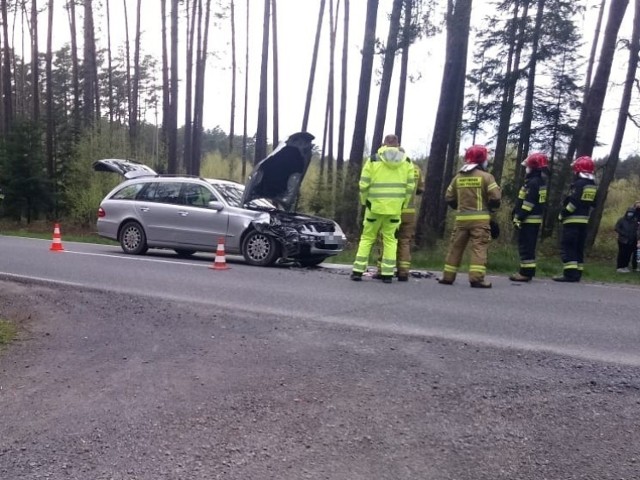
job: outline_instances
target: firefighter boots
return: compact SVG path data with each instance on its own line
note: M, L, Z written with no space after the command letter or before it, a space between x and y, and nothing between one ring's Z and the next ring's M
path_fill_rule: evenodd
M520 274L519 272L509 276L509 280L516 282L528 282L532 280L532 278L528 276Z
M470 282L470 286L473 288L481 288L485 289L492 288L492 284L490 282L482 281L477 281L473 282Z

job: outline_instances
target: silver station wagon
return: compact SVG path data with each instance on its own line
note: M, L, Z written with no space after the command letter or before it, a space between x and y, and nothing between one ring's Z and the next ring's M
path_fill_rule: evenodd
M255 167L245 186L236 182L187 176L159 175L148 166L126 160L106 159L94 162L93 167L96 171L116 172L128 178L106 195L98 210L97 230L99 235L119 242L123 251L128 254L145 254L149 248L173 249L179 256L190 256L197 252L215 252L219 238L224 238L226 253L243 255L247 263L266 267L278 261L294 261L303 266L313 266L342 251L346 242L346 237L338 224L332 220L295 212L300 186L310 162L313 136L305 131L292 135Z

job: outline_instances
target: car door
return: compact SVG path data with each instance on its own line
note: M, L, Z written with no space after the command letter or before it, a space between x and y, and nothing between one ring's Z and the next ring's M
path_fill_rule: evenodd
M179 210L179 217L180 226L176 234L176 240L182 245L186 247L215 249L219 237L226 237L228 222L228 210L224 209L217 210L210 207L209 202L219 200L211 190L205 186L197 183L183 183L180 194L182 206Z
M147 240L150 245L173 244L177 241L177 233L181 224L181 211L183 207L180 196L181 182L169 182L155 181L150 183L146 189L140 193L137 199L136 206L138 216L141 220L147 236Z

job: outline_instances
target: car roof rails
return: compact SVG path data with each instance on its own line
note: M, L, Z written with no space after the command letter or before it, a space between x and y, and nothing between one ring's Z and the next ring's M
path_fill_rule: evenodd
M157 174L156 177L161 177L166 178L164 177L175 178L197 178L201 179L203 178L197 175L177 174Z

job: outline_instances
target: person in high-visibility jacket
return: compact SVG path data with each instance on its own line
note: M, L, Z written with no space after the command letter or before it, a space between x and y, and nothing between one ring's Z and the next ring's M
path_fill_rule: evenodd
M520 266L519 271L508 278L512 281L521 282L529 282L536 274L536 249L539 232L542 221L547 198L547 194L548 158L544 153L537 152L529 155L522 163L526 170L524 185L520 189L513 213L512 223L518 235L518 249L520 260Z
M350 279L357 281L362 279L362 275L367 269L370 254L379 232L382 234L384 252L380 268L383 282L391 283L396 264L397 232L400 225L402 211L408 204L415 188L414 172L411 162L408 162L405 152L399 148L397 135L387 135L383 144L374 155L364 163L359 182L359 194L360 202L365 208L363 228Z
M562 209L558 218L562 223L561 246L561 259L563 263L563 274L552 278L556 282L580 282L584 266L584 250L589 219L592 210L595 205L597 189L594 176L595 164L592 158L588 156L580 156L571 164L574 175L574 180L570 187L569 193L564 200Z
M414 179L415 185L413 193L407 206L402 210L401 221L397 236L396 271L398 281L408 281L411 265L411 250L415 236L416 224L416 196L422 194L424 190L424 182L420 166L407 157L407 161L411 162L414 172ZM380 269L382 257L385 251L381 247L378 262L378 271L373 277L379 279L383 277Z
M469 242L471 243L471 252L468 276L471 288L491 288L491 283L485 281L488 246L491 240L491 213L499 208L501 203L501 190L492 175L486 171L488 163L488 151L484 145L473 145L465 151L465 163L451 182L446 191L445 199L449 206L456 209L455 225L452 232L449 250L446 258L442 277L437 281L441 284L450 285L454 283L464 252Z

